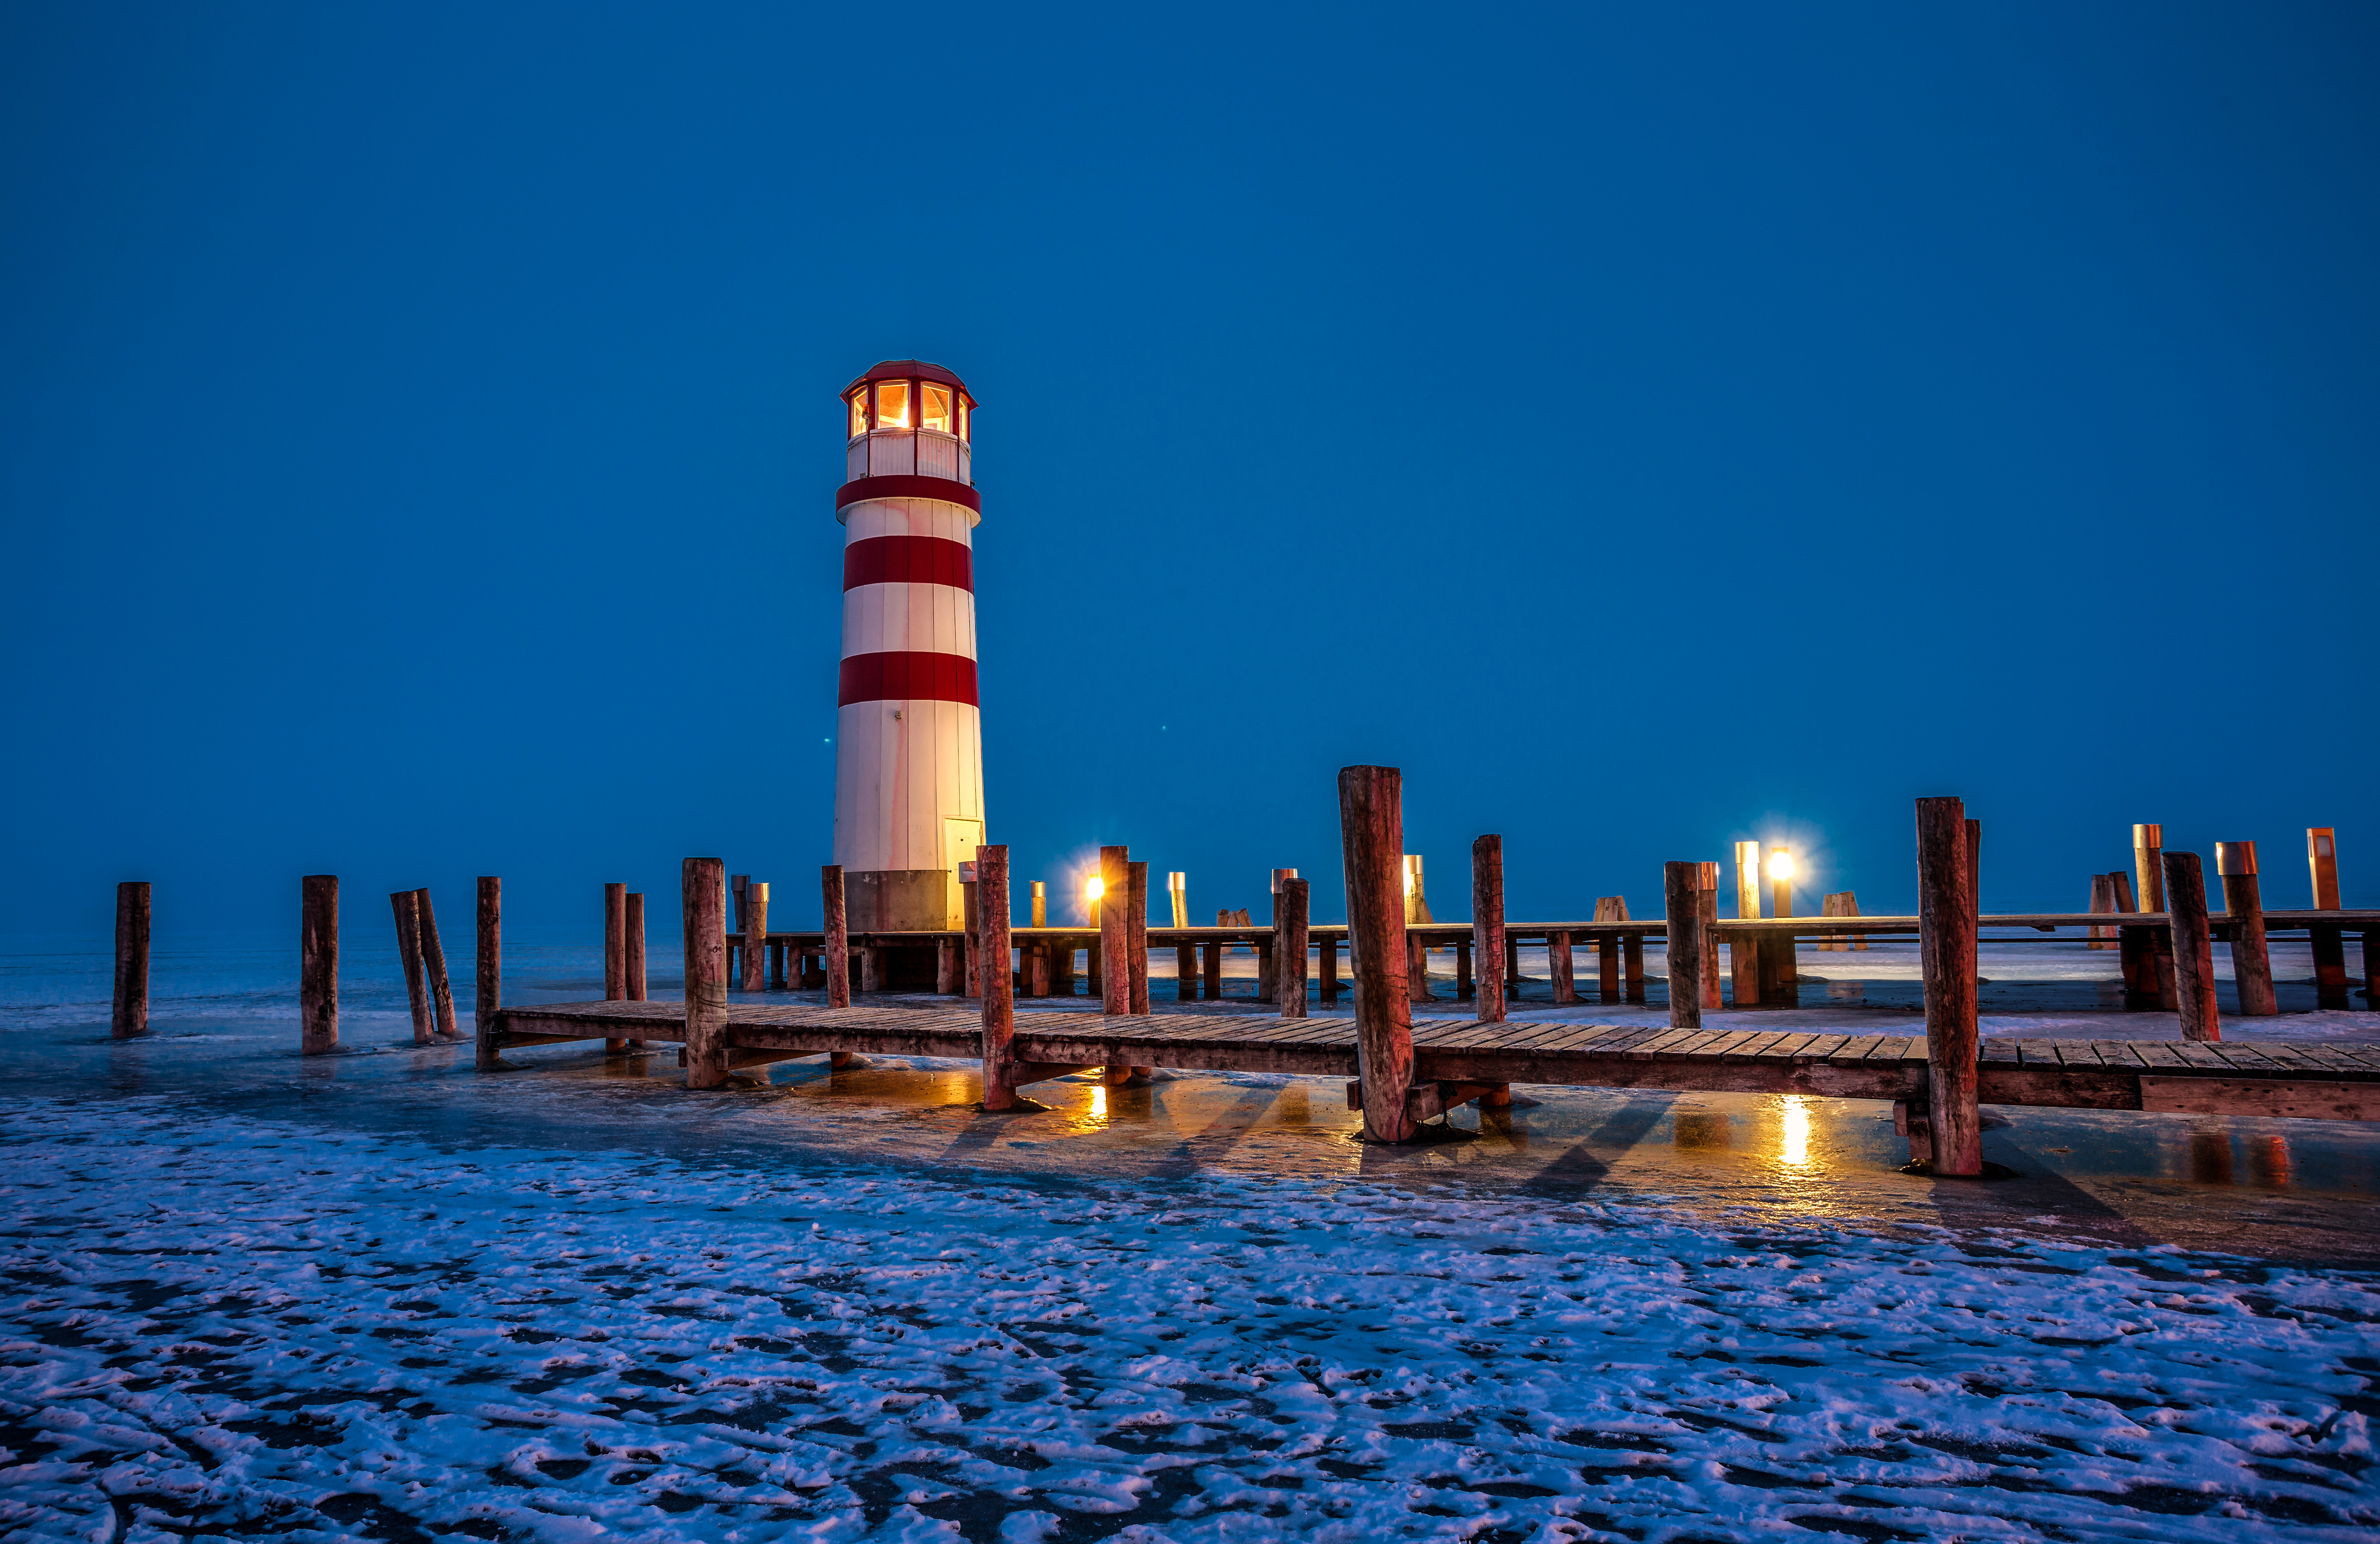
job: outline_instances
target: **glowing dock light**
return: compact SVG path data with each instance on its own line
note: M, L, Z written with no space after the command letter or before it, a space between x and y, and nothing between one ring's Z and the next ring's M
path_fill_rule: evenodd
M1793 861L1789 849L1778 848L1768 857L1768 873L1772 881L1785 881L1792 879L1794 872Z
M1793 917L1792 899L1793 860L1789 847L1779 846L1771 850L1767 859L1768 873L1771 881L1773 902L1773 916L1780 918Z

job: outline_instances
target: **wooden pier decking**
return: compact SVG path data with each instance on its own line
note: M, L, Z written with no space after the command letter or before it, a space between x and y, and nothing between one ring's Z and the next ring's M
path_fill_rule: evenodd
M1449 1017L1413 1021L1416 1085L1539 1084L1670 1090L1786 1093L1903 1101L1926 1097L1928 1059L1924 1037L1769 1030L1711 1031L1515 1020L1493 1023ZM2306 1044L2163 1040L2059 1040L1985 1037L1980 1048L1980 1103L2351 1120L2380 1120L2380 1042ZM1014 1055L1052 1076L1119 1065L1355 1077L1358 1031L1353 1018L1172 1014L1117 1015L1061 1010L1017 1015ZM741 1000L727 1006L726 1035L731 1067L832 1052L978 1060L982 1055L983 1020L978 1010L870 1005L841 1009ZM493 1033L496 1051L605 1039L676 1042L685 1039L684 1008L678 1003L606 1001L504 1009Z

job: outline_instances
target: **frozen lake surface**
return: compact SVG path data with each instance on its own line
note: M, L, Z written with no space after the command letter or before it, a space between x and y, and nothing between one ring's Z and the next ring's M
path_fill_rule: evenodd
M896 1060L831 1076L817 1061L776 1064L765 1088L688 1094L666 1054L626 1060L566 1047L516 1055L532 1072L475 1076L467 1048L411 1048L393 965L349 946L343 1055L297 1058L292 950L227 940L158 954L154 1035L137 1045L106 1040L105 960L91 940L20 945L0 968L6 1081L0 1533L9 1538L771 1538L1180 1539L2363 1538L2380 1521L2370 1421L2380 1406L2380 1257L2372 1228L2380 1141L2350 1125L2010 1110L1987 1148L2023 1177L1990 1186L1906 1179L1885 1107L1865 1101L1555 1089L1419 1149L1364 1148L1336 1082L1199 1073L1123 1091L1070 1080L1033 1088L1046 1112L986 1117L965 1064ZM507 948L510 999L600 996L591 952L525 938ZM2361 1011L2226 1026L2290 1038L2380 1038L2380 1018ZM2149 1038L2169 1019L2061 1008L2092 1037ZM1825 1005L1813 984L1799 1017L1881 1028L1894 1009ZM1888 961L1805 954L1803 969L1844 978Z

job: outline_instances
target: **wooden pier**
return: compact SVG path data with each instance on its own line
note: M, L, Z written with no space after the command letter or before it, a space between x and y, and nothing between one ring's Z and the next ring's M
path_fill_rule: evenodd
M1927 1047L1925 1038L1800 1031L1716 1031L1433 1017L1413 1022L1415 1080L1438 1102L1465 1086L1521 1083L1670 1090L1787 1093L1911 1102L1927 1094ZM2380 1120L2380 1042L2326 1045L2162 1040L2059 1040L1984 1038L1978 1065L1981 1104ZM1163 1014L1138 1015L1050 1010L1018 1015L1013 1055L1053 1076L1128 1065L1355 1078L1358 1034L1354 1019ZM836 1008L744 1000L726 1008L725 1042L731 1069L835 1052L978 1060L984 1048L981 1013L891 1005ZM496 1051L617 1038L684 1043L685 1012L678 1003L610 1001L504 1009L493 1036Z

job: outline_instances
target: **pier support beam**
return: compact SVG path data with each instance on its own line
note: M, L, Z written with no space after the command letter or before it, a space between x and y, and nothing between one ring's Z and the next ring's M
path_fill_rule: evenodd
M1307 1016L1306 967L1310 881L1294 877L1282 879L1275 902L1275 944L1276 1008L1279 1017L1302 1019Z
M2190 852L2168 852L2162 858L2174 948L2179 1017L2182 1038L2197 1041L2216 1041L2221 1039L2205 889L2200 856Z
M414 1042L418 1045L433 1043L437 1032L422 962L419 898L415 891L392 893L391 899L400 962L405 975Z
M1129 861L1126 866L1126 881L1125 948L1127 963L1127 1008L1130 1015L1146 1016L1151 1014L1148 931L1148 864L1144 861Z
M624 926L624 989L625 1001L647 1002L647 984L645 895L632 891L625 895ZM648 1041L633 1038L623 1041L625 1049L634 1052L646 1051Z
M2254 842L2216 844L2217 865L2228 922L2229 946L2240 1014L2250 1016L2274 1015L2279 1011L2271 971Z
M826 865L821 869L821 886L828 1007L847 1009L851 1004L850 962L844 869L840 865Z
M502 1004L501 979L501 877L480 876L477 881L476 906L475 1010L475 1067L480 1071L497 1070L499 1063L498 1021Z
M439 1039L449 1040L460 1039L453 991L430 892L426 887L414 892L423 962Z
M1706 942L1700 913L1699 863L1672 861L1665 863L1666 947L1669 984L1669 1022L1671 1028L1700 1028L1702 1002L1699 984L1703 973L1702 952Z
M727 1001L726 938L722 884L723 860L693 857L683 861L683 913L685 949L685 1058L687 1088L701 1089L721 1087L728 1078L726 1034Z
M1015 1106L1013 979L1009 963L1011 946L1009 848L1005 845L978 847L977 906L982 1010L982 1103L987 1112L1007 1111Z
M334 1052L338 1041L338 882L335 875L315 875L303 878L301 891L301 977L299 996L302 1054L311 1055Z
M128 1038L147 1033L149 1014L152 902L149 881L124 881L117 886L112 1028L114 1038ZM408 955L408 984L418 986L414 995L418 1003L419 961ZM424 1016L417 1005L415 1015L418 1039Z
M604 975L606 1001L626 1001L626 894L625 883L609 881L603 885L604 928ZM603 1047L607 1052L625 1052L629 1044L625 1038L606 1038Z
M1930 1172L1941 1176L1980 1177L1983 1173L1979 1091L1975 894L1967 871L1969 849L1962 801L1955 797L1932 797L1916 800L1922 968L1924 973L1931 1136Z
M1357 1054L1365 1139L1405 1143L1418 1135L1407 1095L1414 1080L1411 1008L1405 979L1405 903L1402 887L1402 778L1397 768L1356 766L1342 769L1338 780L1355 1003Z

